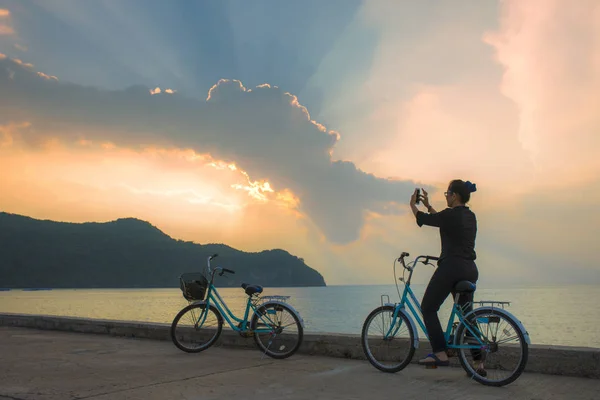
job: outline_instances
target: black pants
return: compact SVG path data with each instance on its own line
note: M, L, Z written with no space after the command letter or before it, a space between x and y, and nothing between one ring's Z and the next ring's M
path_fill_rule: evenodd
M467 280L476 283L478 279L478 270L474 261L458 258L446 258L441 260L426 289L421 306L425 326L427 330L432 348L434 353L445 351L448 346L444 338L444 332L442 328L437 314L441 306L450 293L455 296L453 289L456 283L463 280ZM473 293L469 294L461 294L458 303L461 306L470 303L465 309L465 313L472 310Z

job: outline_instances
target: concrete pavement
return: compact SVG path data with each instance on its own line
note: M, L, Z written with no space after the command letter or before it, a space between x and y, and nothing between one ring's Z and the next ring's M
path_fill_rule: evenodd
M170 323L109 320L47 315L28 315L0 312L0 326L28 328L118 336L170 341ZM525 371L527 372L600 379L600 348L541 345L534 344L529 346L529 356ZM361 343L360 334L323 333L305 332L304 339L298 353L305 355L348 358L359 360L366 360ZM218 341L223 347L236 348L255 348L254 340L243 338L234 331L225 327ZM414 363L431 351L427 341L422 339L413 359ZM451 364L459 366L458 359L452 358ZM511 353L502 352L506 357Z
M500 388L487 387L467 378L461 368L440 368L430 371L413 364L397 374L387 374L374 369L367 361L298 354L286 360L261 359L262 354L256 349L236 349L215 347L198 354L186 354L177 349L171 342L44 330L0 327L0 399L66 399L120 400L125 399L254 399L274 397L280 399L360 399L383 398L398 399L529 399L595 399L600 389L600 380L529 373L525 373L513 384Z

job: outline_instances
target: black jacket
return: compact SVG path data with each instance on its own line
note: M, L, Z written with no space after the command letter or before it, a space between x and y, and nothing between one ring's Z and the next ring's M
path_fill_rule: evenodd
M430 214L418 211L416 215L416 221L419 226L426 225L440 228L441 246L440 262L443 258L454 257L470 260L476 260L475 241L477 230L477 222L475 214L466 206L458 206L453 208L448 208L436 213Z

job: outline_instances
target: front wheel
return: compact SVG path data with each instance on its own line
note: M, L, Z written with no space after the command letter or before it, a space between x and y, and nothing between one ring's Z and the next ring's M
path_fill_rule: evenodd
M194 353L200 352L209 348L216 342L222 331L223 319L219 311L212 305L207 308L206 304L196 303L185 307L177 314L172 323L170 332L172 340L176 347L185 352Z
M468 316L470 331L463 322L457 327L455 344L460 345L478 345L478 349L458 348L458 356L462 366L470 377L482 384L490 386L503 386L513 382L521 375L525 368L528 358L528 344L516 321L512 318L499 310L477 309Z
M250 328L254 333L254 339L259 349L269 356L276 359L283 359L291 356L298 350L303 340L303 328L295 312L290 308L284 304L278 303L269 303L258 308L253 316L250 324Z
M364 353L371 364L378 369L384 372L397 372L405 368L410 362L415 352L413 328L409 320L404 314L400 313L394 318L395 307L390 306L381 306L372 311L367 317L364 323L361 336L361 341Z

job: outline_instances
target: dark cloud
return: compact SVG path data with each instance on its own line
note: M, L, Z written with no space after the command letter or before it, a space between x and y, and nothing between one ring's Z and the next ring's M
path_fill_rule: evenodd
M63 79L82 84L93 82L95 86L116 90L130 84L159 85L173 88L189 97L202 97L214 83L223 77L237 77L250 88L267 81L295 94L315 113L320 105L321 90L331 91L330 87L307 87L319 68L359 17L364 3L360 0L308 0L300 2L276 2L265 0L246 2L224 0L213 2L168 2L152 0L108 1L93 2L46 0L38 2L24 2L17 0L0 0L0 4L12 11L20 41L29 48L28 59L47 74L59 74ZM339 73L345 75L369 69L372 53L376 47L377 32L364 27L353 42L355 49L343 63ZM12 41L3 49L0 37L0 52L20 56L21 52L14 52Z
M151 95L151 88L136 86L117 91L108 91L64 82L39 76L34 69L24 67L7 58L0 60L0 121L29 121L32 125L29 135L57 135L69 139L87 138L109 141L121 146L137 147L150 145L192 148L198 152L207 152L220 159L235 163L247 172L252 179L268 179L277 191L288 187L299 197L301 208L332 242L345 243L357 239L367 211L382 213L397 213L401 209L395 202L406 203L415 185L411 182L380 178L360 170L351 161L336 161L332 159L333 149L340 136L311 119L307 110L297 102L296 97L278 88L265 85L249 90L238 81L221 81L211 89L206 101L187 98L176 93Z

